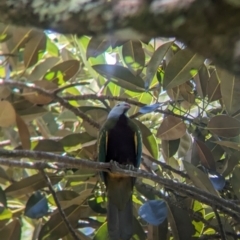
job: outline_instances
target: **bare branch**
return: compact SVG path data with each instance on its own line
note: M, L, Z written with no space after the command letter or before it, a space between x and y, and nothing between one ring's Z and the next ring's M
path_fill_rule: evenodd
M29 84L21 82L8 80L6 81L0 80L0 86L3 85L5 85L15 87L31 89L33 91L35 91L40 94L47 96L51 98L55 101L59 103L64 107L68 109L73 112L76 116L78 116L89 123L90 124L94 127L99 129L100 127L100 125L94 121L81 111L77 108L68 103L66 100L61 97L58 96L53 92L45 90L44 89L34 85L33 83Z
M51 153L37 151L17 150L13 150L9 151L0 149L0 155L9 158L17 158L22 157L36 159L43 159L48 161L69 164L70 167L94 169L100 171L110 171L114 173L120 173L124 175L149 179L157 183L161 184L170 189L177 192L184 194L200 201L210 206L214 206L218 209L232 217L238 221L240 221L240 217L239 215L240 211L240 207L234 203L216 196L200 189L191 186L186 184L177 182L158 176L136 169L133 171L125 170L124 167L125 166L117 167L121 165L118 164L95 162L83 159L77 159L72 157L64 156L59 155Z

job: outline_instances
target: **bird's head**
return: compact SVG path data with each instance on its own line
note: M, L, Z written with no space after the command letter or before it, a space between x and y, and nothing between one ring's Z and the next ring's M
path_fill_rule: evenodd
M121 102L119 103L113 107L111 111L109 112L108 117L109 118L119 118L122 114L126 114L126 113L130 108L131 107L130 104L129 104L125 102Z

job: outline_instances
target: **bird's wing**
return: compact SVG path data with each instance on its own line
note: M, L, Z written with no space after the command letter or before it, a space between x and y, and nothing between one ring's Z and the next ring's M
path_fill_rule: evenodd
M135 136L134 138L136 154L137 162L136 160L137 164L136 166L137 168L139 167L141 162L142 148L142 135L140 130L137 124L130 119L129 120L129 124L134 131L135 132Z

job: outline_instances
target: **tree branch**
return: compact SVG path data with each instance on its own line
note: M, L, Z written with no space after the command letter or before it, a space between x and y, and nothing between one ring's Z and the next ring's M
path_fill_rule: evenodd
M61 104L62 106L71 111L77 116L81 118L86 121L94 127L99 129L100 127L100 125L96 122L90 118L80 110L77 108L68 103L66 100L61 97L60 97L53 92L46 90L31 83L29 86L27 83L26 83L15 81L8 80L6 81L0 80L0 86L3 85L4 85L21 88L31 89L31 90L43 95L51 98L55 101Z
M232 217L238 221L240 221L240 217L239 215L240 211L240 207L234 203L216 196L200 189L193 187L189 185L177 182L158 176L136 169L133 171L125 170L124 167L125 166L117 167L121 165L109 163L96 162L83 159L77 159L72 157L64 156L59 155L50 153L37 151L15 150L8 151L6 150L0 149L0 156L10 158L17 158L22 157L36 159L42 159L47 160L53 162L69 164L69 166L79 168L87 168L94 169L98 171L110 171L114 173L120 173L124 175L149 179L157 183L161 184L170 189L198 200L210 206L214 206L218 209ZM3 163L0 161L1 165Z

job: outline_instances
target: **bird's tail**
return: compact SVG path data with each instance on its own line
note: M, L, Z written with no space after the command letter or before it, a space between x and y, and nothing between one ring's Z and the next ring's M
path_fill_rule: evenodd
M114 178L109 181L108 188L108 201L107 212L108 228L109 240L130 240L133 234L133 215L132 192L132 178L125 177L120 179Z

